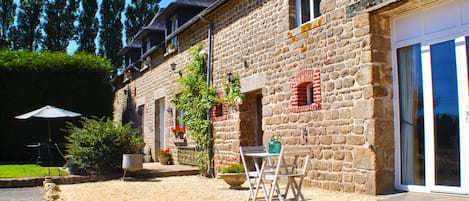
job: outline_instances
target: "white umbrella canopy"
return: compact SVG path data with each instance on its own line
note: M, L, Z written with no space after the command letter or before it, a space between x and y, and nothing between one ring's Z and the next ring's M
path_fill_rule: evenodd
M48 119L49 138L48 139L50 143L51 141L51 134L50 123L50 119L60 118L71 117L76 117L81 116L81 114L70 111L52 106L48 105L38 109L15 117L17 119L27 119L35 117L36 118L41 118Z
M34 117L41 118L47 118L54 119L52 118L72 117L76 117L81 116L81 114L66 110L52 106L48 105L38 109L15 117L17 119L26 119Z

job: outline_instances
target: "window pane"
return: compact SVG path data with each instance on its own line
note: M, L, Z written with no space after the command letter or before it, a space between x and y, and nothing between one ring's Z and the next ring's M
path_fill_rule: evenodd
M425 185L425 171L424 148L424 121L423 98L422 72L420 44L409 46L397 49L398 65L399 93L400 119L401 157L401 183L405 185Z
M469 43L468 39L469 41L469 36L465 38L466 44L466 51L467 57L466 57L468 61L467 60L468 67L469 65Z
M456 61L455 42L453 40L436 44L430 46L431 54L431 59L433 90L434 117L435 157L435 184L439 185L456 186L460 186L460 161L459 138L459 121L458 90Z
M314 18L321 16L320 9L321 0L314 0L314 8L313 6L314 10Z
M310 15L310 0L301 0L301 24L302 24L311 20Z

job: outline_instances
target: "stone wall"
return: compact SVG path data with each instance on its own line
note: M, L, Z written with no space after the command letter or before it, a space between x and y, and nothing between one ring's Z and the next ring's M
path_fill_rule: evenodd
M243 93L257 91L261 96L263 143L268 142L273 135L277 136L283 144L312 146L313 152L312 166L308 170L308 175L305 181L306 185L338 191L374 194L393 189L394 160L392 88L389 35L389 19L376 14L362 13L349 18L346 17L346 7L356 1L344 0L323 0L321 10L322 16L297 28L293 28L291 17L293 8L290 0L241 0L227 2L205 17L214 23L213 46L213 85L221 91L221 82L228 72L240 75ZM136 91L132 98L145 103L145 141L154 151L154 106L156 90L166 101L166 107L173 107L169 102L172 95L177 94L179 73L190 61L189 48L202 40L207 48L207 24L199 21L178 36L179 46L176 54L165 56L163 51L158 51L152 54L152 67L134 79L125 87L116 91L115 110L115 120L120 120L124 101L124 90L130 88ZM239 156L239 146L253 143L247 127L243 127L242 107L247 107L252 103L246 103L240 108L227 108L227 119L214 121L215 163ZM319 107L309 110L294 111L292 84L292 77L311 69L319 75L320 102ZM174 116L167 114L166 123L168 145L175 149L169 127L174 126ZM176 64L176 70L172 71L170 67L171 62Z

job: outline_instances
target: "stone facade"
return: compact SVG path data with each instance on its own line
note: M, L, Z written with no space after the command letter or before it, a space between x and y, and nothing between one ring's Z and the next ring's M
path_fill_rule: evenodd
M295 28L291 18L294 7L294 0L232 0L224 3L204 17L213 22L213 85L222 91L221 82L229 71L241 77L242 92L249 96L240 107L218 108L218 115L214 122L215 162L239 156L239 145L252 145L256 142L265 144L275 135L283 144L296 145L307 145L311 147L313 159L305 181L305 185L338 191L376 194L394 190L394 120L390 26L389 17L393 10L407 3L388 4L390 1L376 1L374 5L385 4L384 8L360 13L360 8L350 6L365 1L349 0L322 0L320 17ZM179 34L177 52L166 56L161 48L152 54L151 68L135 76L121 88L116 91L114 120L121 121L129 97L137 106L144 104L144 131L145 141L154 158L155 142L157 116L155 110L157 100L163 100L166 108L171 107L173 112L165 112L166 146L176 149L169 128L175 125L175 110L169 99L178 93L177 79L184 74L184 68L190 61L190 47L201 41L207 46L208 25L200 20ZM311 105L298 104L305 101L304 82L313 84L313 100ZM261 136L261 142L254 140L254 132ZM170 64L176 64L175 71L170 68ZM347 15L349 9L354 9L353 14ZM256 119L261 123L256 126Z

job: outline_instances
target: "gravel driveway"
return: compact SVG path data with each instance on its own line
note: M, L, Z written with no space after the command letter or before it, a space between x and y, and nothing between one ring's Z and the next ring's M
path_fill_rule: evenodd
M116 180L92 183L88 183L68 185L60 185L62 191L61 195L64 200L77 201L87 201L91 200L98 201L137 201L154 200L163 201L186 200L202 201L211 200L237 201L246 200L248 194L247 185L243 183L244 190L230 190L228 185L222 180L218 179L213 179L197 176L180 176L176 177L165 177L146 180L140 180L124 181ZM333 192L317 189L303 188L305 199L315 201L331 200L368 201L374 201L378 199L376 196Z

